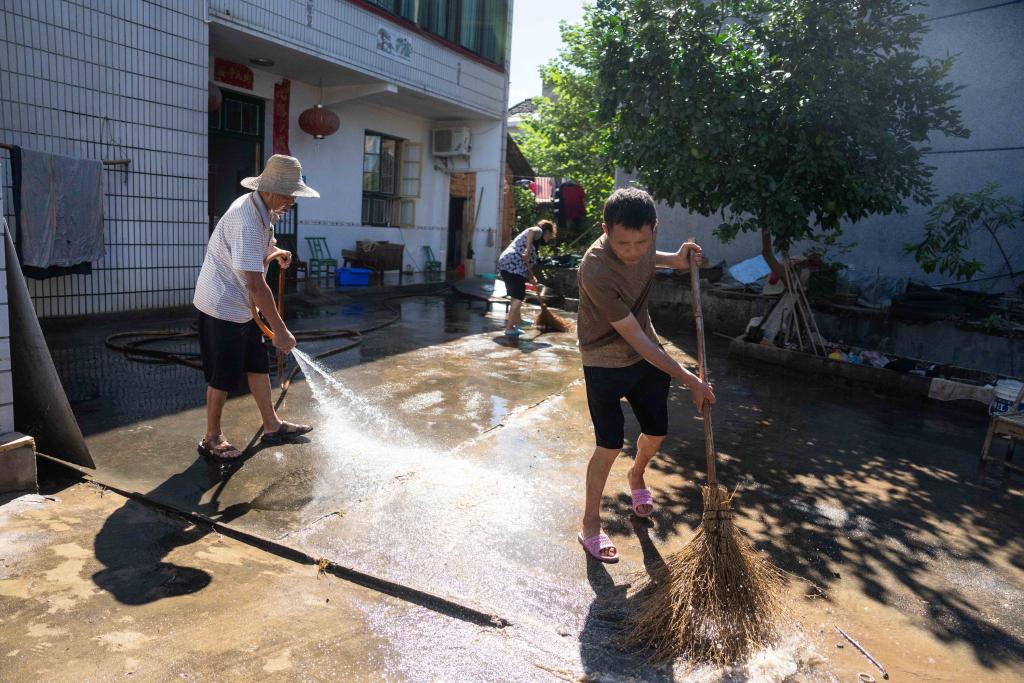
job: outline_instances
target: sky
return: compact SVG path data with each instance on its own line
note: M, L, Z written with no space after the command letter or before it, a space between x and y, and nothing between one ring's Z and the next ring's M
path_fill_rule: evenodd
M541 95L541 83L537 68L556 56L561 45L559 26L561 20L577 23L582 19L584 0L514 0L510 74L509 105L515 104L527 98Z

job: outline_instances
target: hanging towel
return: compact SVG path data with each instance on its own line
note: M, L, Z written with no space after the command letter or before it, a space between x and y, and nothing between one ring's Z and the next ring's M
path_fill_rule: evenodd
M89 272L92 264L105 254L103 231L104 215L103 165L100 161L73 158L14 147L11 154L18 251L25 274L40 279L71 273Z
M554 201L555 177L535 177L536 189L535 194L537 203Z

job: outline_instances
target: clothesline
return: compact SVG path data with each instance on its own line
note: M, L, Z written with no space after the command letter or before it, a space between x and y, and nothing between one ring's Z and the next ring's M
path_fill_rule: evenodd
M101 160L101 163L108 166L115 165L128 165L131 163L131 159L116 159L112 160ZM14 149L14 146L6 143L0 143L0 148L10 150Z

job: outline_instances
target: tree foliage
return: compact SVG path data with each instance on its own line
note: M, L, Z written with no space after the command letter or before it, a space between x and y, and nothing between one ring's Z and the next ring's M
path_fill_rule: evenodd
M722 213L717 235L727 242L741 232L763 231L766 257L776 268L771 245L785 251L795 242L818 234L839 232L843 222L855 222L870 215L907 211L907 200L923 204L932 201L931 169L921 158L930 135L936 132L961 138L968 135L953 104L959 89L946 80L953 58L933 59L918 54L925 25L912 0L599 0L589 30L597 59L600 118L613 132L610 153L660 200L707 215Z
M534 194L529 188L517 186L514 189L514 197L516 217L514 228L514 235L529 227L535 226L542 219L554 220L553 212L537 203Z
M905 252L912 254L926 273L938 272L966 281L984 270L983 263L967 256L975 232L984 230L999 250L1011 278L1016 275L998 234L1019 228L1024 222L1024 203L1010 196L997 196L1000 185L991 181L975 193L952 193L931 208L922 241L905 245Z
M553 86L553 98L537 98L536 118L523 122L517 143L539 175L569 178L584 188L586 205L585 234L593 234L601 224L603 203L613 188L615 166L610 156L610 129L597 122L597 104L600 99L596 75L600 54L594 50L595 38L594 8L587 8L584 22L574 25L563 22L560 26L563 44L558 57L542 67L542 77ZM575 239L574 235L562 235L559 241L565 243Z

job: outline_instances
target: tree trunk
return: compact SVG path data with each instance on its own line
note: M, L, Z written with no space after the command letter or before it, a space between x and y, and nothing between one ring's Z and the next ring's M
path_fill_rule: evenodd
M762 222L762 256L770 267L773 274L784 282L788 289L788 281L785 275L785 270L783 266L777 259L773 251L771 235L767 227Z

